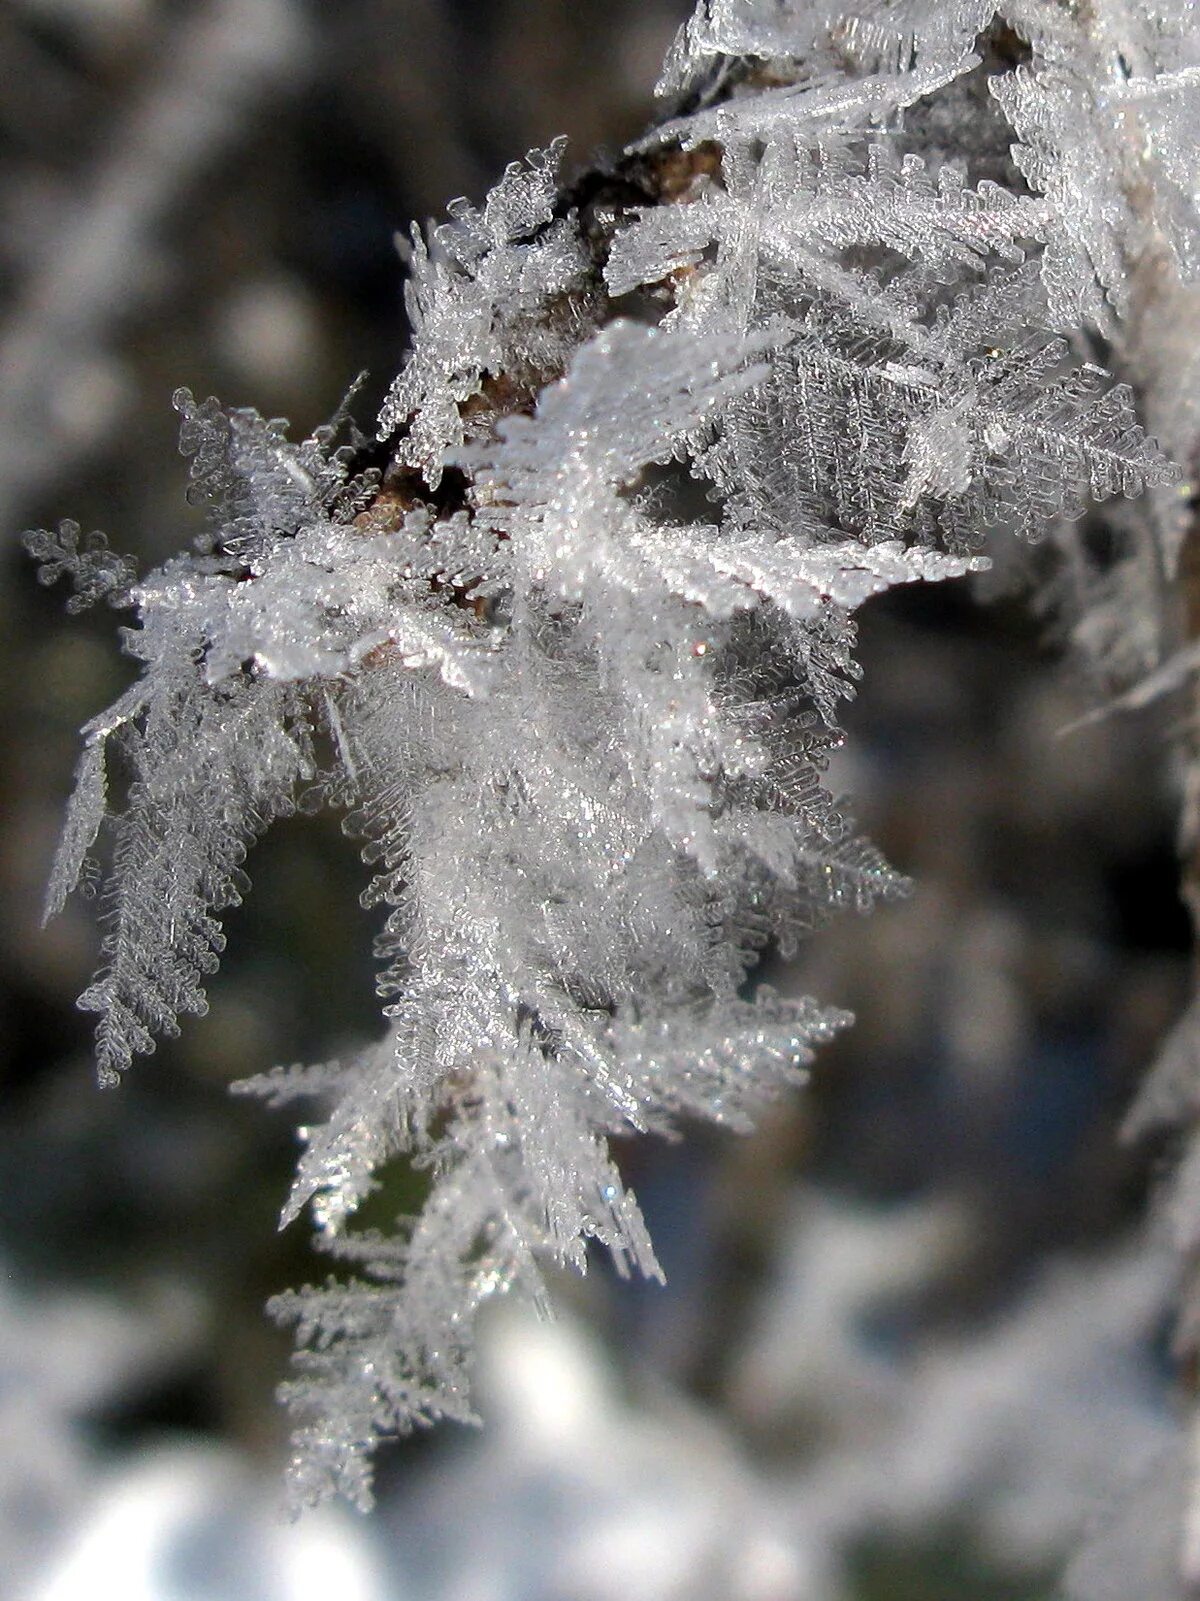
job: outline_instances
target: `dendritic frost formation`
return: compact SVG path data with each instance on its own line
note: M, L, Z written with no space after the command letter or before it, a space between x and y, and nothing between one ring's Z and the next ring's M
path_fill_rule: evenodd
M302 805L339 808L374 872L363 902L383 909L377 956L387 1033L353 1059L271 1071L245 1087L274 1101L317 1100L285 1220L310 1207L327 1248L359 1276L281 1297L274 1310L298 1327L294 1493L304 1501L336 1489L365 1502L375 1439L442 1416L468 1418L472 1320L482 1301L509 1288L540 1299L542 1263L583 1264L593 1238L626 1270L659 1273L638 1208L608 1150L608 1137L702 1117L740 1129L848 1018L754 982L764 952L787 954L832 912L901 893L905 883L854 830L823 778L856 677L854 611L889 586L979 570L989 537L1056 538L1097 501L1149 491L1156 553L1179 548L1183 504L1165 457L1138 421L1132 393L1097 364L1138 312L1136 262L1183 286L1198 262L1193 194L1200 58L1188 0L1070 5L1053 0L867 0L862 4L706 0L680 33L659 82L665 120L610 167L566 182L561 143L510 167L480 209L464 202L407 248L411 347L370 441L344 417L297 445L278 422L177 394L193 495L211 508L208 537L143 580L75 527L33 538L43 575L135 608L125 644L143 667L138 683L89 727L49 900L53 911L85 874L98 836L108 856L102 968L80 1003L97 1014L100 1072L111 1080L204 1002L223 942L219 914L242 897L247 846L275 819ZM389 1236L347 1227L383 1164L403 1153L430 1175L425 1211ZM1175 457L1188 460L1190 414L1162 407L1154 425ZM114 800L106 777L115 747L128 780Z

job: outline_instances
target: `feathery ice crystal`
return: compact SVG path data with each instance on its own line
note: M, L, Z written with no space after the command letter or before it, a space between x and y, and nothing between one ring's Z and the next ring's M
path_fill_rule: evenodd
M139 682L89 728L49 899L59 907L105 834L110 852L102 969L80 1003L97 1014L100 1073L111 1080L204 1001L250 841L304 799L343 810L374 871L364 902L385 908L378 946L386 1035L354 1059L268 1073L245 1087L278 1102L316 1095L330 1114L310 1129L285 1219L309 1205L329 1249L361 1277L281 1297L274 1310L298 1326L294 1492L367 1499L373 1441L419 1422L470 1415L471 1321L483 1300L510 1287L540 1298L540 1262L584 1266L586 1240L601 1241L622 1269L658 1274L651 1243L606 1138L698 1116L741 1128L848 1018L747 982L764 950L786 954L831 912L899 894L905 884L853 830L822 784L842 701L854 692L855 609L888 586L979 570L990 533L1054 537L1096 501L1150 489L1164 549L1177 534L1170 468L1136 420L1132 394L1088 359L1087 339L1115 340L1131 306L1129 261L1149 253L1182 283L1197 261L1191 162L1200 62L1188 5L905 0L859 4L708 0L679 34L659 86L668 118L609 169L564 182L561 143L510 167L480 210L463 202L408 250L412 347L370 442L344 417L299 445L254 412L176 396L193 493L212 508L208 539L143 580L72 526L33 538L43 575L137 608L126 646L143 665ZM346 1229L381 1165L402 1152L431 1174L427 1207L392 1237ZM111 746L132 776L117 805L105 784Z

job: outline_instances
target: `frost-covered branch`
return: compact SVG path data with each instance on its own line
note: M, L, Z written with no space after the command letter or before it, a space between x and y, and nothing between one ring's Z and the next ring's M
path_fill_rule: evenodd
M178 396L194 492L212 508L210 537L131 589L141 683L91 729L54 887L58 901L103 833L111 848L103 968L82 1003L98 1013L102 1072L113 1077L203 1002L250 841L303 797L343 810L375 873L364 899L384 908L378 951L387 1034L356 1057L251 1082L271 1099L320 1098L285 1219L310 1206L326 1245L362 1277L285 1296L276 1309L300 1331L294 1488L304 1500L338 1489L365 1501L375 1439L442 1416L470 1416L471 1322L482 1301L513 1286L540 1300L544 1263L584 1267L592 1238L625 1270L658 1273L642 1219L606 1146L609 1136L700 1117L741 1129L848 1018L754 983L763 953L787 954L831 913L902 893L905 883L851 825L823 781L857 677L854 611L883 589L978 571L989 538L1054 539L1105 500L1151 491L1165 509L1177 476L1143 428L1133 394L1095 362L1100 334L1119 354L1127 264L1145 244L1148 187L1157 250L1181 279L1193 261L1180 141L1194 70L1186 9L1111 6L1104 33L1049 0L838 6L708 0L680 35L663 76L664 121L609 168L565 182L560 144L511 166L480 208L456 201L447 224L413 235L408 254L412 348L369 441L344 420L299 445L257 414ZM382 1164L404 1155L431 1175L425 1212L387 1238L347 1230ZM132 779L119 806L108 798L105 751L117 745ZM38 552L97 591L97 567Z

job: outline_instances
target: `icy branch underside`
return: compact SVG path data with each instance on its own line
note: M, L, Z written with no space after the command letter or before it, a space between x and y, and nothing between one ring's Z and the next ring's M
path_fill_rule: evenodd
M1168 484L1171 471L1136 421L1131 394L1070 346L1078 330L1118 327L1126 256L1152 241L1174 272L1190 270L1187 200L1172 132L1194 94L1182 23L1126 15L1116 44L1049 3L870 4L848 19L836 7L711 0L680 35L660 87L675 113L613 168L563 186L558 145L510 168L485 202L411 242L408 300L414 341L369 443L343 421L299 445L255 413L177 396L194 493L212 506L211 538L141 582L70 527L37 543L47 579L69 571L86 599L108 588L139 610L127 646L145 667L140 683L90 727L50 899L60 905L103 829L112 838L103 968L81 1003L99 1014L100 1069L111 1079L204 1000L249 842L303 799L345 809L375 874L363 900L385 908L378 950L387 1035L352 1060L274 1072L246 1087L278 1100L317 1096L330 1117L311 1129L285 1220L310 1204L325 1242L362 1277L281 1298L275 1310L299 1326L295 1492L307 1500L337 1489L365 1501L373 1441L419 1422L469 1415L470 1326L481 1301L512 1286L540 1298L540 1261L584 1266L586 1240L600 1240L622 1268L659 1272L637 1206L608 1154L607 1136L697 1116L744 1128L764 1098L801 1078L812 1049L848 1019L746 983L764 950L787 953L830 914L904 889L822 786L842 701L854 692L854 609L893 584L965 574L990 529L1038 539L1105 498ZM381 1164L403 1153L431 1174L428 1206L392 1238L343 1231ZM105 753L117 744L132 777L119 811L108 800ZM1126 202L1134 180L1154 188L1149 217Z

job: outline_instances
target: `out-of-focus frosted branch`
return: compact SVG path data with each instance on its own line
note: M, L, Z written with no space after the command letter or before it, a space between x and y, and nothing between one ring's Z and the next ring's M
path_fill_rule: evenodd
M94 451L120 422L119 368L111 347L118 327L148 292L142 277L164 219L184 205L190 189L225 147L237 140L247 117L260 115L263 96L292 91L302 83L308 35L307 21L296 0L202 0L165 25L149 54L133 102L97 152L93 177L78 205L64 206L61 224L40 243L0 335L0 522L10 527L24 505Z

